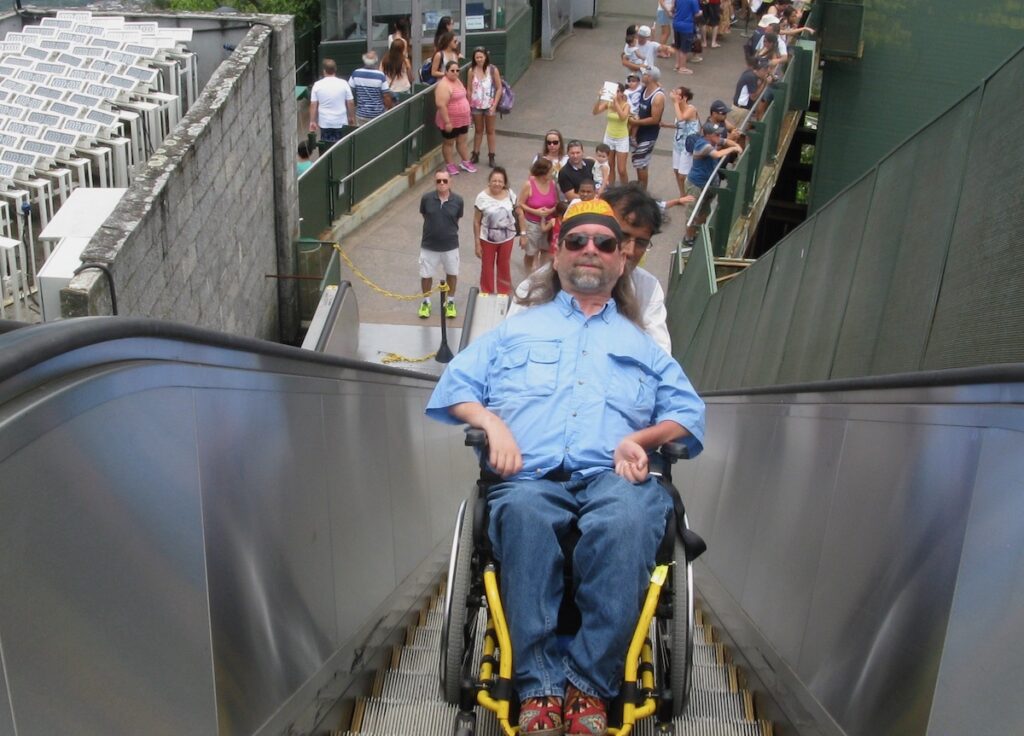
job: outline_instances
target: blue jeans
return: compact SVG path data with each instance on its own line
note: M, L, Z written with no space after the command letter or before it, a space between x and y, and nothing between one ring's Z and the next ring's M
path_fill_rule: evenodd
M498 483L488 494L490 513L489 536L501 568L501 591L513 647L514 682L520 698L563 695L568 681L586 694L612 699L621 687L626 651L640 613L658 547L673 503L654 477L636 486L609 470L586 478L564 482L529 480ZM581 536L573 554L577 606L581 613L581 627L566 649L556 639L558 613L564 590L563 555L559 540L576 520Z

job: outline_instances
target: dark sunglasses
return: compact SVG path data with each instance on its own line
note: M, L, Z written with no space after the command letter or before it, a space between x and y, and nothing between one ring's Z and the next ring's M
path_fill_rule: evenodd
M596 234L598 235L589 235L582 233L572 233L564 237L563 243L567 250L572 251L579 251L585 248L589 242L593 241L596 248L600 251L607 254L613 253L618 249L619 245L618 240L612 235Z
M561 141L557 140L546 140L547 145L559 145Z
M442 183L448 183L450 179L444 178L446 179L435 179L435 183L439 184Z

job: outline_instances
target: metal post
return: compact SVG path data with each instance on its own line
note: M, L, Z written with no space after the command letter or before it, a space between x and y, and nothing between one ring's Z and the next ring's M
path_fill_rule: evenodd
M435 357L436 362L446 364L451 361L454 356L448 344L447 338L445 306L447 291L443 289L439 291L440 309L439 310L441 326L441 341ZM443 285L447 282L441 282Z

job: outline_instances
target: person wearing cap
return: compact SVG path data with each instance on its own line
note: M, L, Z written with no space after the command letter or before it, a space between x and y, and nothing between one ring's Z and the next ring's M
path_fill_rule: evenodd
M648 471L647 454L667 441L682 440L693 457L703 449L704 406L678 363L642 331L621 244L622 231L610 205L602 200L575 203L565 214L560 240L548 278L536 281L527 299L533 307L508 319L470 344L449 363L426 407L426 416L450 424L466 423L487 433L487 466L502 479L487 492L490 520L487 532L502 570L502 596L510 631L515 669L513 684L520 698L519 734L539 736L606 734L608 702L620 692L624 659L672 502ZM578 632L567 642L560 642L553 629L563 595L563 555L561 542L574 526L580 533L573 557L576 603L583 617Z
M772 97L772 92L768 85L771 79L769 64L765 58L755 57L747 61L748 65L737 81L733 101L733 108L728 115L729 120L737 127L741 124L747 113L756 102L760 101L759 110L752 118L758 120Z
M738 142L726 139L726 129L720 125L708 122L703 125L702 131L703 135L694 141L692 153L693 161L686 182L686 194L698 199L702 191L711 178L719 159L741 152L742 148ZM686 229L683 243L692 247L695 241L696 228L706 221L714 195L709 189L701 203L693 222ZM695 201L686 205L684 211L684 221L690 223L690 218L697 203Z
M660 84L661 72L656 66L645 70L642 76L643 86L638 102L637 112L630 120L631 137L636 141L631 157L632 164L636 171L639 184L646 189L649 175L648 171L659 132L665 106L665 96Z
M655 67L658 58L667 58L673 54L672 50L651 39L652 31L650 27L646 25L640 25L637 30L637 45L635 51L635 55L641 62L640 72Z

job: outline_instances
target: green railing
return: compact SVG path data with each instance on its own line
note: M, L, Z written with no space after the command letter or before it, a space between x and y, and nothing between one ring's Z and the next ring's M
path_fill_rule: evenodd
M320 41L321 24L316 24L295 31L295 73L297 86L311 86L317 75L317 51Z
M667 301L674 351L699 391L734 390L763 386L1024 361L1024 311L1020 297L1024 262L1019 195L1024 189L1024 142L1004 132L1024 125L1024 110L1016 103L1024 73L1024 47L961 100L901 144L728 284L716 289L705 227L692 252L686 269L670 280ZM763 153L747 150L754 162Z
M760 121L751 122L747 131L747 145L732 169L722 170L726 180L726 187L713 186L718 180L717 171L709 180L701 198L713 194L718 202L709 224L710 247L715 256L725 256L733 226L739 218L749 213L755 197L757 181L766 163L774 162L782 142L783 122L788 112L808 109L814 66L816 62L814 42L800 40L790 48L792 57L781 80L771 86L774 96ZM741 126L747 129L747 119ZM756 100L751 109L756 107Z
M416 84L415 94L365 125L348 129L343 138L324 152L298 180L302 237L317 238L337 219L348 213L359 203L421 159L425 154L441 144L442 138L435 122L434 86Z

